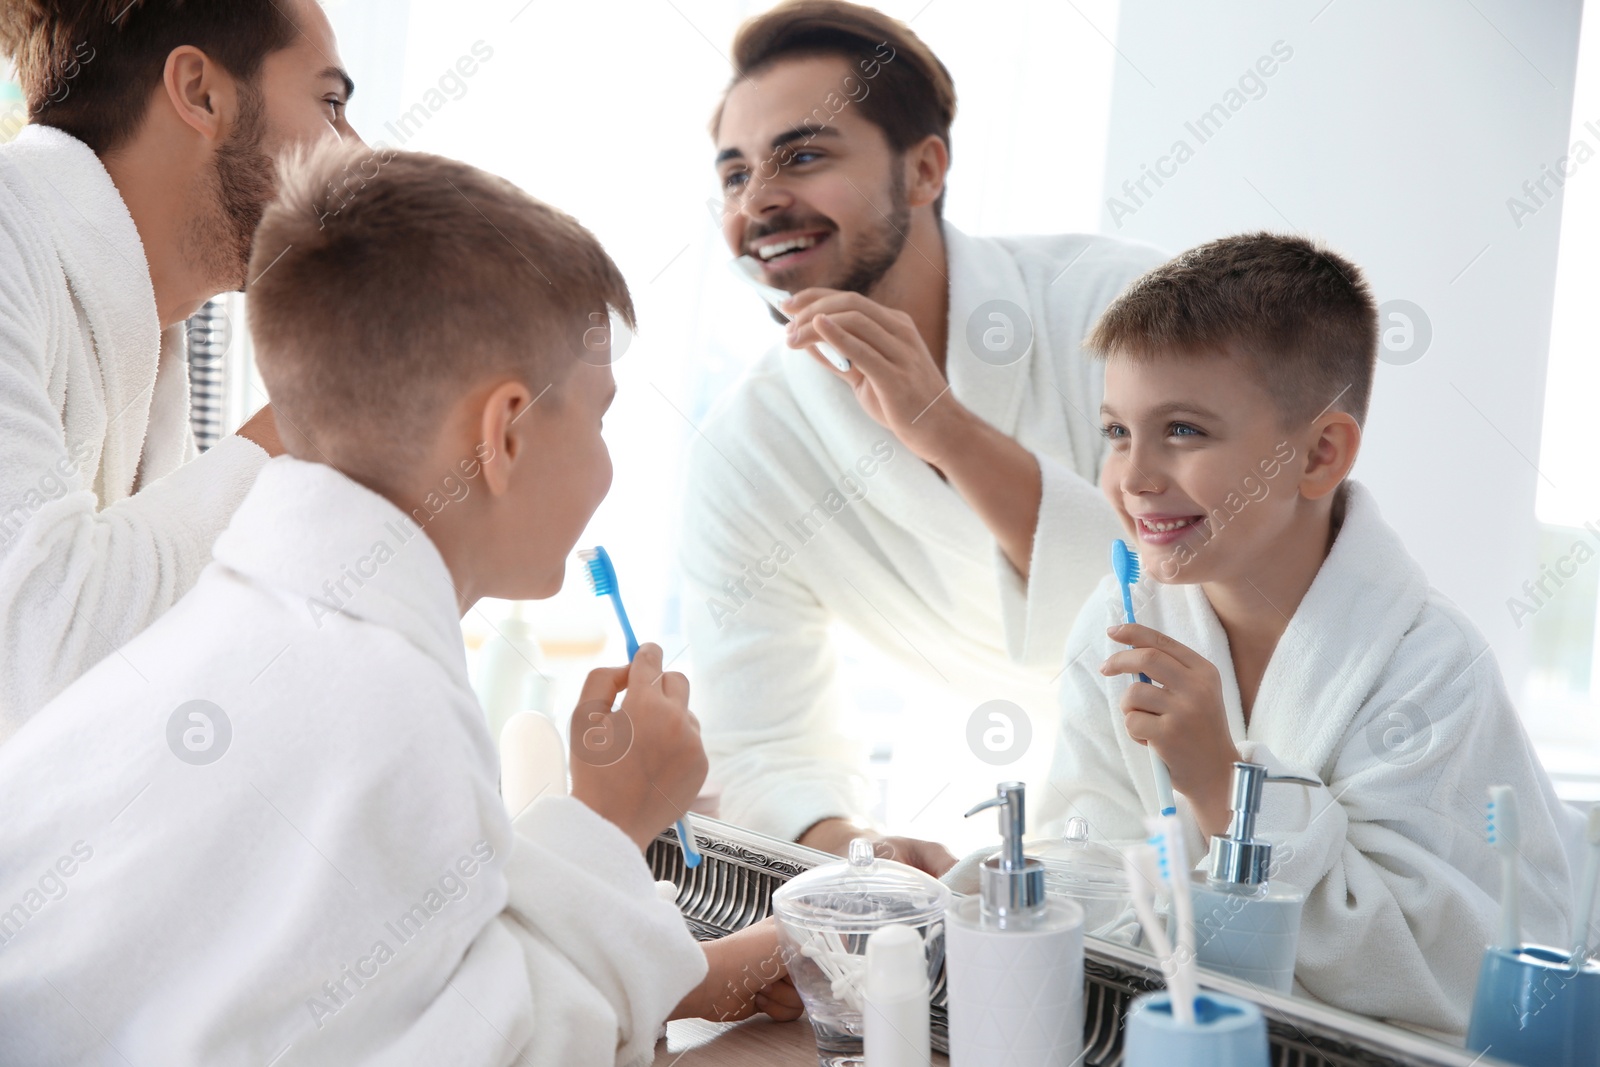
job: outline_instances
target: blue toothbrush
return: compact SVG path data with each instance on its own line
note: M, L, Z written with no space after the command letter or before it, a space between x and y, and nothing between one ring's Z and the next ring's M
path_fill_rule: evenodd
M580 550L579 555L585 565L587 579L596 596L609 596L625 636L629 662L636 656L639 646L621 599L617 575L609 555L603 547L597 546L593 549ZM701 855L696 848L684 820L680 818L676 823L676 830L687 867L693 869L701 863Z
M1131 595L1131 588L1140 579L1140 563L1137 554L1131 550L1123 540L1115 539L1112 545L1111 555L1113 570L1121 588L1126 620L1127 624L1135 624L1136 620ZM1175 800L1168 770L1152 746L1150 752L1161 816L1176 815ZM1149 684L1150 678L1141 672L1139 676L1140 681Z

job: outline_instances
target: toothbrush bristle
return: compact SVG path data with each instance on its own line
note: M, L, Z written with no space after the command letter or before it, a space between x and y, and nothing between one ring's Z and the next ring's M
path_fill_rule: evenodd
M1112 546L1112 556L1113 570L1119 581L1126 585L1138 584L1141 571L1139 557L1122 539L1115 539Z
M1489 789L1489 800L1486 810L1486 826L1489 843L1515 849L1519 839L1517 811L1514 790L1508 786L1496 786Z
M596 596L605 596L611 594L613 587L606 562L597 549L584 549L579 551L578 556L584 563L585 578Z

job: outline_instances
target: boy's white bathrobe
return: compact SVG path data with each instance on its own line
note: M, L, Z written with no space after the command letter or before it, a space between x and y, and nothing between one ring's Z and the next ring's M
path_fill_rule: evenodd
M1346 517L1326 560L1272 655L1246 727L1225 634L1199 585L1135 585L1137 619L1206 656L1221 674L1229 727L1243 760L1323 781L1323 788L1269 785L1257 833L1275 844L1276 877L1307 891L1296 968L1297 989L1343 1009L1458 1034L1464 1032L1483 948L1497 935L1499 856L1486 841L1484 812L1489 785L1515 786L1522 822L1521 897L1525 938L1545 944L1566 945L1572 906L1564 811L1526 736L1486 642L1461 612L1432 588L1364 487L1350 483ZM1105 629L1124 620L1118 583L1108 578L1082 613L1069 640L1062 695L1063 735L1055 774L1058 786L1099 837L1124 840L1144 837L1142 818L1158 808L1149 752L1127 735L1119 702L1131 680L1100 676L1098 666L1116 650ZM1204 858L1204 847L1185 799L1178 797L1192 856Z
M193 592L134 641L90 671L0 748L0 800L6 845L0 883L0 1059L27 1064L521 1064L527 1067L585 1067L649 1059L659 1023L705 975L705 959L673 905L660 900L636 844L574 798L544 798L511 823L497 793L498 760L467 676L455 593L441 555L398 508L325 466L281 458L267 465ZM177 757L191 748L223 755L200 766Z
M864 412L848 386L804 353L775 347L723 399L691 454L682 545L686 626L697 706L724 818L790 840L829 815L865 819L868 805L862 786L866 763L844 719L830 624L840 622L937 689L936 699L907 708L895 731L895 759L932 776L925 795L904 798L899 832L975 844L993 837L991 824L960 815L1007 777L1033 781L1040 802L1055 735L1054 679L1070 622L1109 564L1109 544L1118 529L1096 485L1105 447L1097 422L1104 375L1079 344L1105 306L1133 279L1166 257L1148 246L1088 235L995 239L970 237L944 224L950 284L946 375L959 402L1034 453L1041 467L1043 491L1028 580L1022 581L984 524L957 492ZM1009 700L1028 716L1033 741L1019 762L985 763L968 746L968 719L982 703ZM1007 340L995 300L1009 303L1015 330L1032 328L1032 349L1006 366L976 354ZM989 747L1010 748L1001 733Z
M268 457L248 440L232 436L194 461L182 324L162 333L143 245L128 210L98 157L83 143L51 127L29 126L0 151L0 735L0 740L76 677L157 618L191 587L210 558L211 547Z

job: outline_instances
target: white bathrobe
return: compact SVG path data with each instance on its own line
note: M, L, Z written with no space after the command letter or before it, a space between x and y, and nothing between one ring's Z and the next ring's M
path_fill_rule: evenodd
M1246 727L1225 633L1199 585L1137 584L1136 618L1207 657L1220 672L1229 727L1242 759L1325 782L1322 788L1268 785L1258 835L1274 842L1278 879L1307 891L1296 968L1297 990L1348 1010L1456 1034L1464 1033L1482 952L1497 931L1500 863L1484 832L1487 788L1504 784L1516 788L1522 825L1521 892L1525 937L1544 944L1567 945L1572 883L1563 842L1568 819L1520 724L1489 647L1465 616L1433 588L1362 486L1351 483L1344 525L1271 658ZM1080 616L1067 646L1056 784L1098 836L1116 841L1144 837L1142 818L1158 808L1149 752L1128 736L1119 704L1130 678L1105 678L1097 668L1116 649L1105 629L1123 620L1120 588L1108 577ZM1192 855L1203 860L1204 847L1186 800L1178 797Z
M526 1067L588 1067L649 1059L660 1023L705 974L705 959L673 905L660 900L636 844L572 797L539 799L512 824L497 793L498 761L466 672L456 596L442 557L398 508L325 466L281 458L267 465L194 590L140 636L86 674L0 748L0 801L7 849L0 884L0 1060L32 1064L520 1064Z
M261 448L233 436L194 461L182 325L161 333L144 248L129 212L97 156L81 142L50 127L28 126L11 145L0 146L0 462L0 740L85 670L142 630L192 587L221 532L266 458Z
M895 761L927 776L926 792L889 805L892 830L975 845L994 836L990 819L963 823L961 813L1009 777L1044 785L1055 735L1054 678L1070 621L1108 565L1115 523L1096 485L1104 449L1097 419L1104 373L1079 346L1097 316L1128 282L1165 258L1153 248L1094 236L976 239L944 225L950 275L947 377L961 403L1030 450L1041 464L1043 491L1028 580L1024 583L981 520L958 493L863 411L849 388L805 353L775 347L723 400L692 449L682 542L688 658L693 662L696 703L725 819L791 840L825 816L866 819L865 758L843 710L830 624L841 622L938 690L927 704L918 698L895 732ZM1008 366L980 359L968 337L1005 328L983 305L998 299L1025 311L1033 334L1031 351ZM968 719L980 705L997 699L1020 706L1028 721L1007 737L1002 724L985 749L1010 759L1031 726L1032 742L1012 763L984 762L968 745Z

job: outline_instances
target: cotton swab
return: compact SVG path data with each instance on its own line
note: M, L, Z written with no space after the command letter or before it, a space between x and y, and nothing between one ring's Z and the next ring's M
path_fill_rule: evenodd
M1511 786L1494 786L1489 788L1489 800L1486 812L1488 841L1500 855L1502 876L1501 899L1501 919L1498 947L1513 955L1521 949L1520 924L1518 849L1520 842L1520 828L1515 792Z
M1583 967L1591 947L1590 926L1596 898L1597 885L1600 881L1600 805L1591 808L1588 814L1586 833L1588 849L1580 896L1580 905L1575 917L1577 931L1576 946L1571 963L1576 968Z

